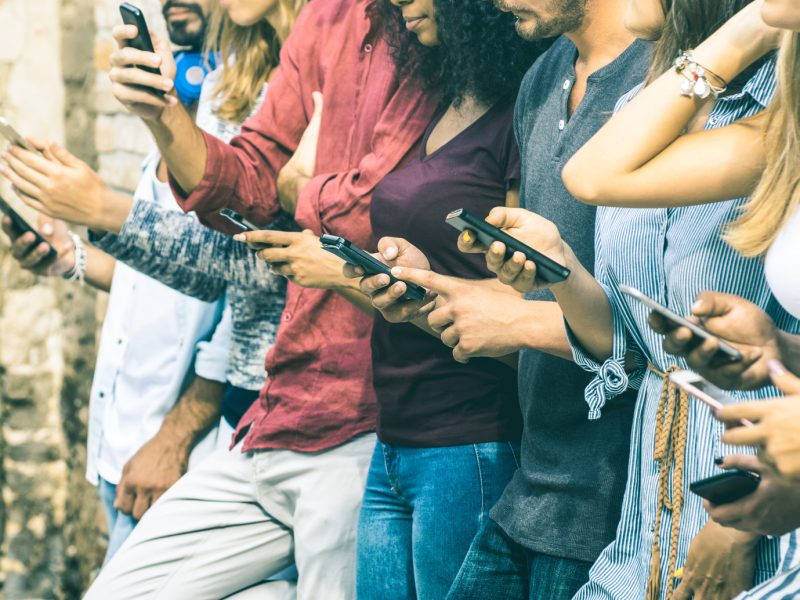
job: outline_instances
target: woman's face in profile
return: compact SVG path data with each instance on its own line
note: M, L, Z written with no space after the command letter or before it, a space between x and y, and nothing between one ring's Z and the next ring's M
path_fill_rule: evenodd
M653 41L659 39L664 25L665 17L664 8L661 0L628 0L625 15L625 25L628 30L638 38L644 40Z
M762 11L762 16L765 22L769 25L777 28L800 32L800 3L796 0L764 0Z
M219 0L221 6L227 13L229 17L236 25L243 26L250 26L255 24L264 19L268 15L279 8L279 0Z
M401 11L408 31L416 35L421 44L428 46L435 46L439 44L438 33L435 17L435 10L433 0L391 0L392 4Z

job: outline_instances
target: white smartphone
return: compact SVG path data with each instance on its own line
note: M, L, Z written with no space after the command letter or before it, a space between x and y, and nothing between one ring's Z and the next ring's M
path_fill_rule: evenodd
M737 400L723 390L714 385L700 375L689 370L673 372L670 376L670 380L676 385L686 392L704 403L710 407L715 416L718 416L718 411L725 406L737 403ZM742 426L753 426L753 422L743 419L739 421Z
M39 152L30 144L27 141L4 117L0 117L0 134L13 144L35 153Z
M742 355L738 350L707 331L698 325L679 315L647 296L637 289L624 285L620 285L619 290L645 305L652 310L665 317L677 327L685 327L691 330L694 335L704 340L709 339L716 339L718 342L718 353L723 355L725 359L731 362L737 362L742 360Z

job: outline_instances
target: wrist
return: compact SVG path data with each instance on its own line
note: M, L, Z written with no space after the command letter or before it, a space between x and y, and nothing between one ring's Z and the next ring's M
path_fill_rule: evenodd
M100 199L95 222L88 224L92 230L119 234L130 213L132 206L132 199L108 188L104 188Z

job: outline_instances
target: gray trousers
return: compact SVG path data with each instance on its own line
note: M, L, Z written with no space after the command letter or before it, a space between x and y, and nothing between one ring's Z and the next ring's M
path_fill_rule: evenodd
M273 450L242 454L238 448L232 451L218 450L177 482L147 513L111 561L105 566L85 597L89 600L162 599L218 600L222 598L291 598L294 592L283 582L262 583L295 562L298 572L296 597L301 600L347 600L355 598L355 541L358 516L369 464L376 440L373 433L326 451L314 453Z

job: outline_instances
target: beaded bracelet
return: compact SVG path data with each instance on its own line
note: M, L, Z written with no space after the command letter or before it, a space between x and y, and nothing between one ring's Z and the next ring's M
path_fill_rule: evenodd
M692 50L682 51L673 64L675 71L686 79L681 86L681 96L692 98L705 99L713 94L715 98L727 91L728 82L723 78L695 61ZM712 84L708 77L715 79L718 85Z
M79 281L82 286L85 282L85 275L87 260L87 254L85 246L83 242L79 236L72 232L68 233L73 242L75 253L75 262L73 266L70 270L63 274L63 279L70 281Z

